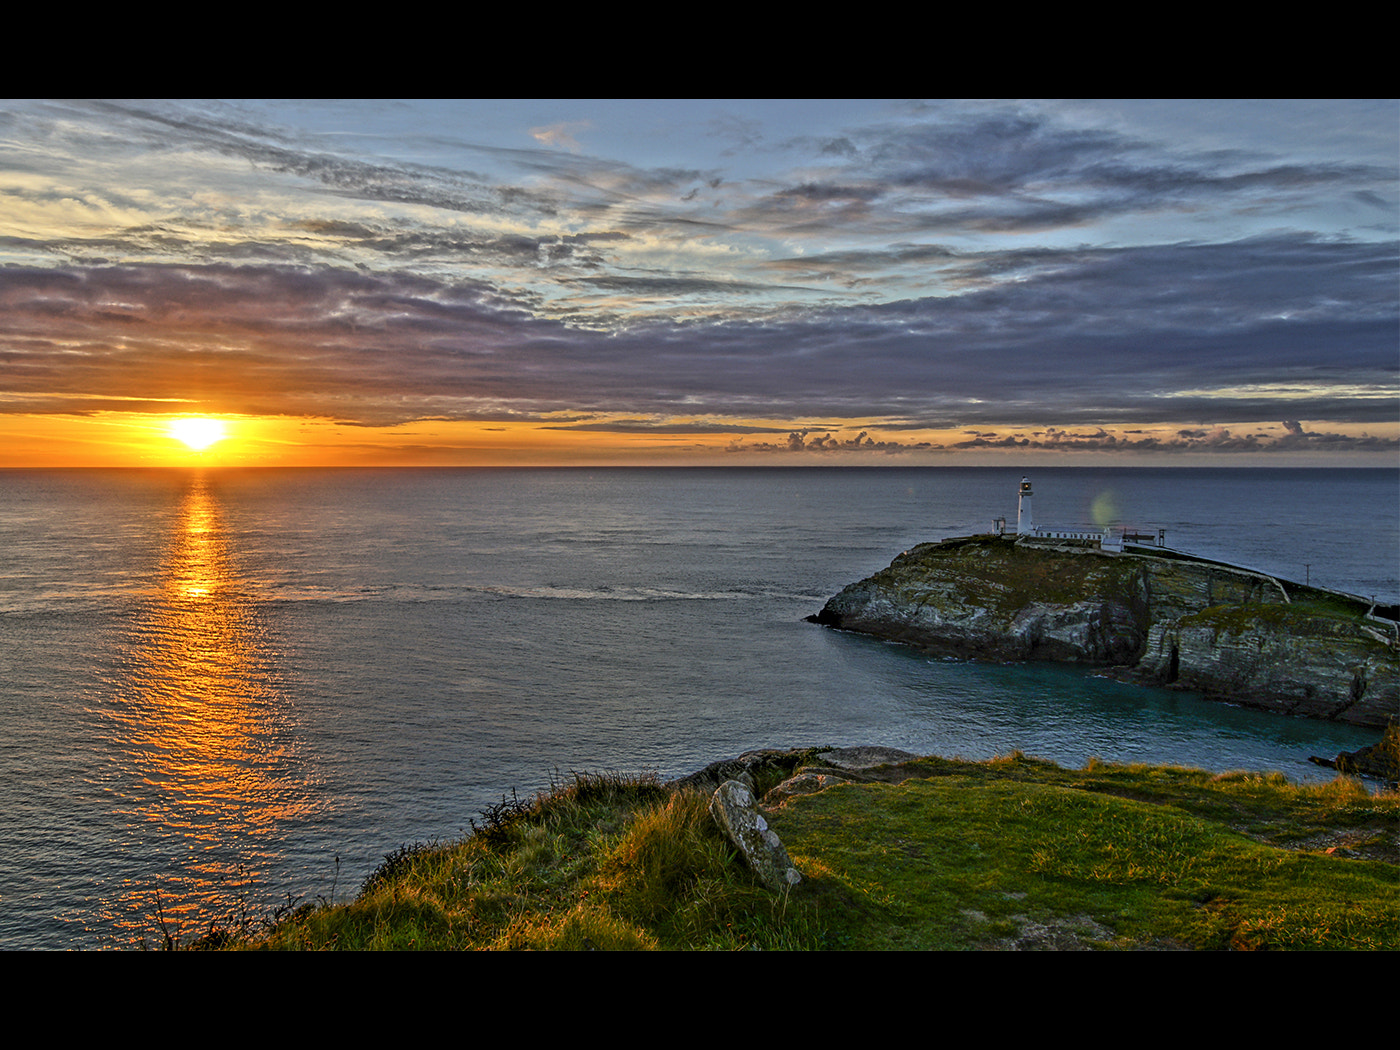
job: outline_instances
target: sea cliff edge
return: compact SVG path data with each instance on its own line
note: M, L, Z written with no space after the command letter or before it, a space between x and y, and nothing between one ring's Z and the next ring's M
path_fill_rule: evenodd
M889 567L840 591L809 622L909 644L936 655L1001 661L1048 660L1106 667L1127 680L1199 691L1210 698L1290 714L1382 728L1400 715L1400 625L1362 600L1166 549L1138 548L1120 552L1036 537L989 534L922 544L898 556Z

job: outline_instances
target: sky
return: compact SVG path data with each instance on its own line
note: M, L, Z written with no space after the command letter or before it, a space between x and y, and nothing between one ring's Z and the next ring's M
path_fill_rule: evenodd
M169 465L899 465L1068 464L1396 466L1400 442L1400 102L1396 100L17 100L0 103L0 467ZM170 431L175 418L212 418L224 438L193 449Z

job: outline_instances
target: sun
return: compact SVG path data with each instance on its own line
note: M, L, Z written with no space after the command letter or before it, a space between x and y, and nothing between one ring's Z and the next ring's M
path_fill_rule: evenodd
M225 427L222 421L206 417L187 417L172 420L168 427L170 435L193 450L202 451L226 437Z

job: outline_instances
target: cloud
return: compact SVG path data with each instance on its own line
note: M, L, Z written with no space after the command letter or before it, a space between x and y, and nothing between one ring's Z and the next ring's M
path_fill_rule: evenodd
M892 455L933 452L998 451L1048 452L1074 454L1089 453L1173 454L1190 453L1394 453L1400 450L1400 438L1327 432L1272 434L1236 434L1226 427L1179 431L1175 437L1137 437L1142 431L1094 429L1087 431L1051 427L1032 433L975 432L964 440L948 442L875 440L864 430L849 438L831 431L814 435L809 431L792 431L785 442L730 442L728 453L786 453L827 457L850 453L882 453Z
M537 127L530 130L531 137L547 146L566 149L574 153L582 152L582 147L575 137L575 133L593 127L590 121L560 122L546 127Z
M748 166L731 172L728 152L693 163L642 165L621 157L583 156L560 148L592 118L532 128L542 148L524 149L452 135L447 128L476 125L461 103L307 103L322 120L312 131L290 104L58 101L13 104L4 167L35 173L7 191L35 211L36 223L9 223L10 251L94 263L147 261L180 264L228 261L407 269L428 276L467 275L570 317L594 303L610 323L620 306L609 285L572 283L574 266L620 281L646 275L693 281L708 289L675 305L677 317L708 308L714 317L843 295L842 303L889 301L1019 279L1018 267L1052 265L1034 245L1006 240L1054 230L1078 230L1082 246L1125 245L1142 232L1160 245L1167 215L1177 220L1170 240L1181 243L1182 231L1239 241L1261 222L1298 230L1346 197L1393 242L1396 210L1394 164L1181 147L1025 103L906 106L898 119L867 120L836 132L788 139L783 149L764 152L765 124L754 116L731 112L710 119L711 135L740 145ZM76 200L89 220L51 232L37 218ZM710 137L691 132L675 154L689 162ZM371 130L346 135L340 127L353 111ZM652 296L632 309L654 317L668 305ZM1130 219L1151 230L1111 225Z
M621 419L576 423L543 425L540 429L623 434L663 434L696 435L778 433L784 428L730 422L711 422L695 421L675 422L646 419Z
M1052 115L1007 109L995 112L928 111L922 119L853 129L839 155L845 159L827 177L780 188L750 208L750 219L765 219L785 228L815 221L812 212L792 209L792 200L879 202L878 219L860 213L861 221L878 221L886 231L1031 233L1078 227L1117 216L1215 208L1293 207L1321 192L1365 194L1380 217L1394 208L1393 167L1375 164L1322 160L1286 162L1240 150L1164 150L1160 144L1105 127L1076 126ZM822 221L838 226L856 214L846 208L826 212Z
M930 446L890 435L958 427L966 435L946 448L1317 450L1386 447L1357 429L1391 432L1397 423L1399 311L1393 109L1366 111L1369 147L1335 129L1301 149L1260 147L1260 136L1163 135L1160 123L1109 118L1091 103L931 103L842 109L844 123L804 108L802 135L772 123L772 111L739 102L671 126L649 118L646 144L591 157L575 151L582 128L613 148L632 128L621 109L550 125L504 121L503 131L465 103L15 102L1 112L0 412L94 412L125 404L199 403L205 410L303 415L376 428L416 419L522 421L617 433L733 434L745 451L894 454ZM1266 103L1238 103L1242 113L1269 114Z
M904 442L874 439L865 430L844 439L832 431L814 434L809 430L789 432L786 442L746 442L736 439L726 449L731 453L802 453L828 456L849 453L880 453L891 454L933 450L943 447L930 442Z
M59 271L0 270L0 336L5 375L0 385L9 396L8 411L32 411L35 398L48 398L54 411L92 411L92 396L197 399L206 411L304 415L378 423L440 415L501 418L512 411L510 351L534 339L546 346L559 327L547 322L531 323L527 314L478 285L446 285L399 276L391 280L348 272L218 266L214 267L128 267Z
M555 321L484 283L326 269L228 265L0 270L0 335L5 389L18 396L205 397L225 410L303 413L378 424L415 418L518 418L563 411L743 419L882 418L901 425L1055 425L1276 420L1282 416L1371 423L1394 420L1397 395L1395 261L1387 246L1323 243L1293 236L1231 245L1069 253L1013 285L993 285L961 295L858 307L791 311L760 320L638 322L599 329ZM602 279L620 293L677 296L711 290L705 281L640 276ZM540 253L536 243L507 250Z
M1070 431L1052 427L1031 436L1023 435L980 434L947 447L961 450L1007 448L1064 452L1121 452L1144 453L1217 452L1383 452L1400 450L1400 438L1313 432L1304 434L1298 424L1284 422L1286 434L1234 433L1227 427L1181 430L1173 438L1135 437L1132 431L1113 433L1099 427L1092 432Z

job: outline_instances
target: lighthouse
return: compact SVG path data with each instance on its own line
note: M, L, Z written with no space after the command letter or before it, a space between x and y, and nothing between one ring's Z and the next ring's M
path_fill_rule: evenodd
M1020 483L1018 500L1017 531L1018 536L1032 534L1034 530L1032 508L1032 486L1027 477L1023 476Z

